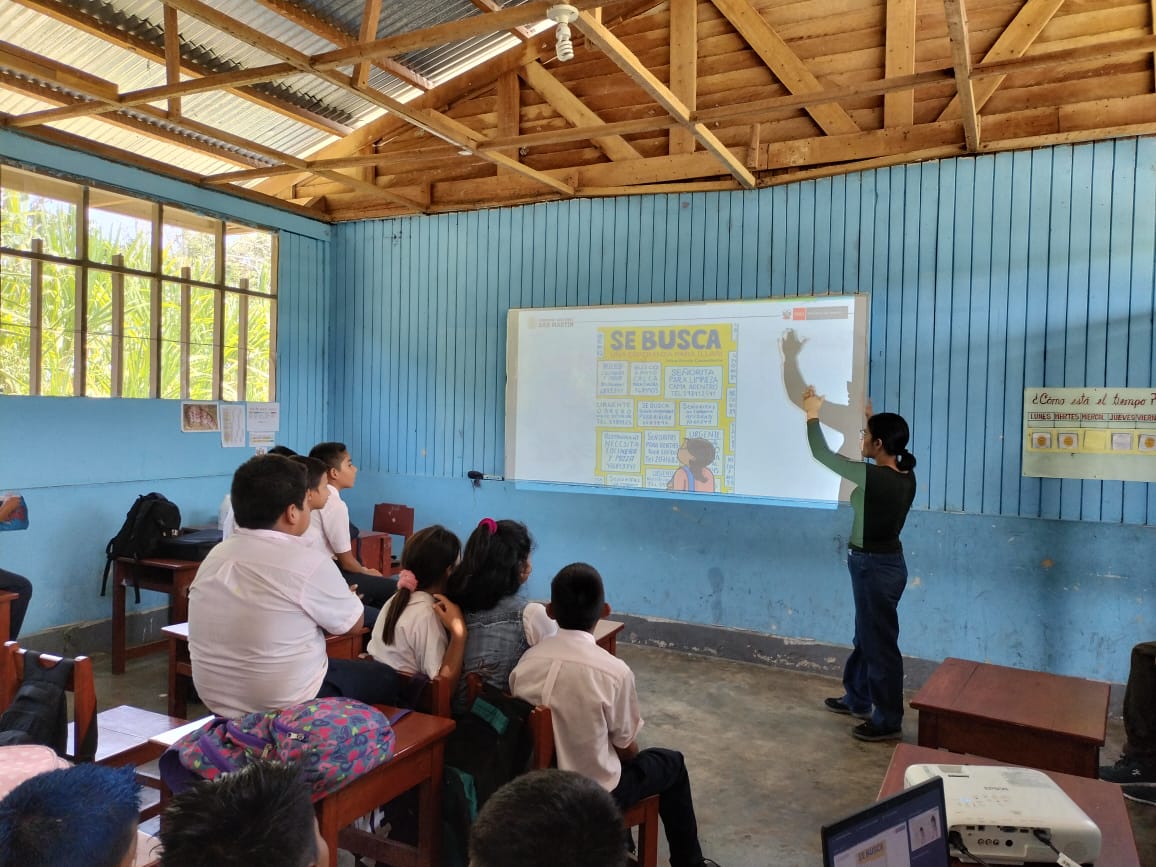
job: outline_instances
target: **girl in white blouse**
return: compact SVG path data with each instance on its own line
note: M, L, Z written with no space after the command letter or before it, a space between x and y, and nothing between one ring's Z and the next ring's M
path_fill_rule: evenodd
M457 563L461 549L458 537L443 526L435 525L419 531L408 539L403 549L397 591L388 601L374 626L367 650L375 660L386 664L403 674L423 673L431 678L441 676L453 688L460 676L466 639L466 625L460 608L441 593L444 581Z

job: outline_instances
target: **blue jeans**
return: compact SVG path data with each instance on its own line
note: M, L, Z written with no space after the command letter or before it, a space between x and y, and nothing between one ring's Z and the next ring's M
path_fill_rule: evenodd
M855 631L852 651L845 664L843 676L844 702L856 713L872 710L871 723L880 729L891 730L900 728L904 711L903 688L903 663L898 644L899 628L897 607L907 582L907 569L902 553L874 554L850 550L847 559L855 606Z

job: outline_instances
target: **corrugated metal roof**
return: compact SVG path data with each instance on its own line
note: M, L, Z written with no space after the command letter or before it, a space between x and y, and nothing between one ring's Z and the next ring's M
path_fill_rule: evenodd
M67 4L80 23L114 29L123 46L8 0L0 0L0 30L5 39L25 50L114 83L120 94L165 84L163 5L157 0L70 0ZM340 128L329 132L248 98L219 91L182 97L182 114L197 122L296 157L306 156L334 139ZM300 74L253 86L255 90L282 105L291 105L348 128L356 128L382 115L382 109L354 92L314 75ZM179 13L182 61L204 73L222 72L281 62L282 58L183 12ZM157 140L91 115L51 125L111 146L200 173L232 171L238 167L211 154L189 150L176 143ZM438 85L515 44L511 34L493 34L398 56L394 59ZM208 6L307 56L332 50L336 44L256 0L206 0ZM385 2L376 35L378 39L482 14L470 0L430 0L423 2ZM292 4L355 40L364 11L364 0L324 0ZM392 75L373 66L368 84L392 97L406 102L421 92ZM0 87L0 113L18 115L51 107L31 95ZM247 165L268 164L268 157L217 142L236 151ZM176 132L180 125L137 114L135 119ZM528 0L517 0L500 5L517 7ZM189 140L205 140L200 133L190 133ZM43 82L60 93L59 83ZM167 103L157 102L154 107L167 111Z

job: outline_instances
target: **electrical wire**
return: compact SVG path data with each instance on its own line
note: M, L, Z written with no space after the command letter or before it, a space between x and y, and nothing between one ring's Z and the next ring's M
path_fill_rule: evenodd
M992 867L992 865L978 856L970 852L963 841L962 835L957 831L951 831L949 834L949 842L964 856L983 867Z

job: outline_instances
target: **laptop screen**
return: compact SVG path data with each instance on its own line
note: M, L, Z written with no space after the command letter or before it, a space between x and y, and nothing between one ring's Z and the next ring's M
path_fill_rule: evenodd
M944 788L941 778L935 777L866 808L837 822L822 827L823 867L949 867L949 853L946 833Z

